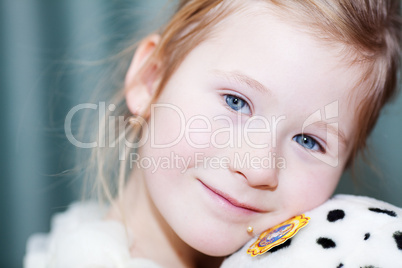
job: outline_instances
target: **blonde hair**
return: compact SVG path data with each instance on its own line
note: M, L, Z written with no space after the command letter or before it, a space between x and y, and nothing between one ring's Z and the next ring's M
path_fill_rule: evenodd
M399 15L400 7L399 1L389 0L260 0L268 3L278 12L283 14L288 13L293 14L292 19L300 20L323 40L343 44L353 52L354 58L354 63L360 63L367 68L361 80L366 84L365 95L358 107L356 133L352 150L348 163L352 163L358 152L365 148L367 138L376 123L382 107L395 95L400 58L401 24ZM160 32L161 39L152 55L139 72L138 76L147 71L157 61L162 64L157 70L160 81L154 95L155 100L184 59L196 46L208 38L213 32L213 28L222 20L236 10L236 1L210 0L181 0L176 12L170 21ZM115 196L120 196L125 182L129 174L128 161L118 161L118 148L97 148L93 148L92 155L93 171L90 177L95 179L93 185L94 192L101 196L106 196L110 202ZM117 107L114 113L118 115L131 116L124 102L124 89L120 89L112 101ZM116 143L121 144L127 136L134 140L138 133L139 129L126 126L126 137L116 137ZM134 45L125 51L122 55L133 53ZM254 3L247 1L243 6ZM111 113L105 115L108 119Z

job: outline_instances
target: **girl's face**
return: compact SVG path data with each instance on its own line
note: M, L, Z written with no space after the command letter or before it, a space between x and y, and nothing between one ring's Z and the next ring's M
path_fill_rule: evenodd
M144 181L151 199L166 222L181 239L195 249L208 255L221 256L232 253L252 238L246 227L251 226L256 234L291 217L318 206L331 196L339 180L349 154L356 106L349 98L353 85L360 73L357 67L349 67L341 55L342 47L328 47L313 37L267 13L262 14L255 6L242 12L229 16L214 31L211 37L192 50L175 73L160 96L150 115L147 143L138 151L142 159L133 164Z

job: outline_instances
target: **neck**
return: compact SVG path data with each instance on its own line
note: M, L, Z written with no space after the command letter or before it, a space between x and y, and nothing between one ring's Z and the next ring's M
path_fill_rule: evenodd
M212 257L202 254L191 247L178 237L168 224L155 206L150 197L146 186L142 176L138 176L140 171L137 171L129 181L126 186L123 196L117 203L121 210L121 214L117 211L111 211L108 218L110 218L121 221L126 225L129 231L133 234L134 242L130 250L132 257L136 258L144 258L152 260L164 267L184 267L188 268L195 267L219 267L223 259L219 257Z

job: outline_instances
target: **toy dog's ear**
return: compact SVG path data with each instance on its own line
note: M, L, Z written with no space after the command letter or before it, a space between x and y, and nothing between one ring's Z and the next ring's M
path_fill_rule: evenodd
M145 38L139 45L135 53L125 78L125 93L127 105L131 113L138 115L139 114L143 114L148 105L151 101L156 88L157 74L159 64L152 57L155 50L160 40L160 35L154 34Z

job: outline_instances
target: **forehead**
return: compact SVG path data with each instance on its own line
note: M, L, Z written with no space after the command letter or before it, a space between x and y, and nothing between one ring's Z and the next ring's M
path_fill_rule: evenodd
M253 76L257 81L278 93L302 93L312 101L317 97L324 95L330 95L337 99L342 98L348 99L362 72L358 65L352 66L346 57L345 47L338 43L328 44L304 29L303 24L296 27L293 22L284 21L283 16L279 17L270 11L270 6L258 1L246 7L238 8L230 15L221 21L215 28L209 38L192 52L190 57L196 58L201 69L218 69L222 71L240 71Z

